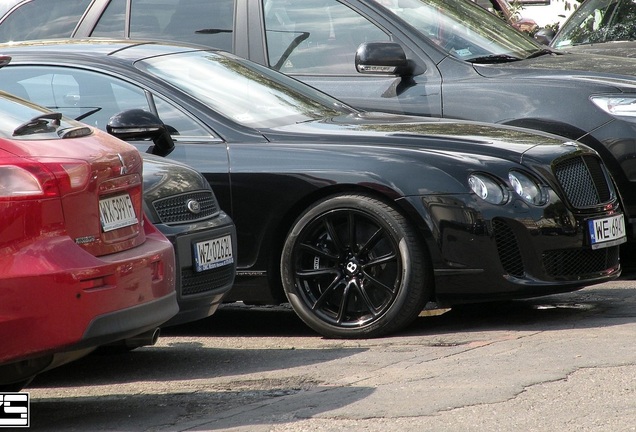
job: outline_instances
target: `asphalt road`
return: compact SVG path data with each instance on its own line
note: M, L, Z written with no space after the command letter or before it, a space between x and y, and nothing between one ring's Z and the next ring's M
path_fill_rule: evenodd
M305 326L289 308L254 308L237 305L225 306L212 318L165 330L157 345L118 355L92 355L39 376L26 390L30 393L31 430L78 431L423 431L636 431L636 280L622 280L567 294L501 304L466 307L435 316L422 316L404 332L380 339L355 341L324 339Z

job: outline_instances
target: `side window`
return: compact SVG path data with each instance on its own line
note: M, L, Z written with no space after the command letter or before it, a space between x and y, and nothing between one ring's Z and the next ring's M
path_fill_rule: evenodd
M148 111L153 111L143 90L127 82L111 76L73 68L53 67L8 66L0 70L0 89L54 110L60 112L66 116L105 130L109 119L115 114L128 109L142 109ZM173 132L174 136L203 137L208 138L213 137L205 128L164 100L155 96L154 101L159 117Z
M125 82L109 76L80 69L57 67L17 67L0 68L0 88L62 113L67 116L104 130L111 116L123 110L135 108L150 110L144 91Z
M35 0L24 3L4 18L0 24L0 42L65 37L70 37L78 22L91 0Z
M101 16L91 34L91 36L98 37L125 37L126 0L111 0L106 9Z
M149 38L179 41L200 44L225 50L232 51L233 45L234 10L234 0L165 0L161 1L153 0L132 0L130 36L134 38Z
M632 0L623 1L607 0L594 3L586 3L573 15L573 19L567 21L559 35L556 43L557 49L571 45L617 41L636 40L636 30L633 24L636 19L636 1Z
M264 0L264 11L269 64L272 68L287 73L356 74L354 61L356 50L361 43L371 41L388 41L389 37L385 32L353 10L335 0Z
M632 0L619 2L619 7L609 23L607 23L607 28L604 41L636 40L636 30L634 24L636 20L636 2Z
M572 38L572 42L576 44L581 43L589 43L598 41L603 42L603 33L601 30L602 23L607 24L614 10L616 3L612 3L607 10L603 9L598 9L594 10L582 21L580 26L571 33Z
M173 138L177 143L182 138L204 138L208 139L217 137L213 135L207 130L181 111L168 102L155 95L153 97L157 109L157 113L159 117L168 127L172 132Z

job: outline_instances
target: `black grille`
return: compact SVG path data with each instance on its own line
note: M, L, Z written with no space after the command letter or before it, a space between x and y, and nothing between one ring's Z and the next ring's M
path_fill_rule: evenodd
M199 192L189 193L170 197L155 201L153 205L162 223L169 224L188 222L205 219L218 213L218 205L213 193L209 191L201 191ZM188 202L192 200L198 202L200 210L198 213L194 213L188 209Z
M600 272L616 267L619 262L619 246L594 250L576 249L553 250L543 253L543 262L546 273L553 277L560 277L577 276Z
M568 159L559 163L555 168L555 175L560 183L566 195L569 202L576 208L586 208L609 202L612 197L612 192L600 160L596 156L587 155Z
M521 277L525 276L525 272L518 243L515 235L511 228L503 221L498 219L493 219L493 227L499 258L505 271L512 276Z
M227 265L222 267L198 273L193 271L191 268L182 270L181 275L181 292L183 296L191 295L211 291L220 287L226 286L231 283L234 276L234 265Z

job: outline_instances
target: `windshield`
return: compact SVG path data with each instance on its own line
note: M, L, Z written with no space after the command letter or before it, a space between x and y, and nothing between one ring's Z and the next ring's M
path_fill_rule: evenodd
M569 46L614 41L636 40L636 0L593 0L584 2L570 17L550 45L557 48L563 48Z
M255 128L269 128L335 116L355 111L341 103L289 77L230 55L209 51L194 51L149 58L138 62L137 66L191 95L220 114L240 124Z
M54 139L63 138L65 132L71 129L85 127L80 123L63 117L59 114L6 93L0 91L0 137L23 140L29 140ZM86 131L90 134L90 129Z
M502 19L471 2L463 0L373 0L383 6L430 39L444 51L456 58L467 61L482 61L488 58L513 60L525 58L541 49L540 45L511 26L505 23Z

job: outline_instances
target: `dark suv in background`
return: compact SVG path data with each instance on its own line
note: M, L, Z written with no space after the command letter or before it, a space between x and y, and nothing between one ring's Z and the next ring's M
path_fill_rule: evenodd
M636 60L616 58L611 61L589 55L563 53L543 46L472 2L464 0L195 0L101 0L69 2L65 0L30 0L0 10L0 41L70 36L150 38L186 41L224 49L295 77L352 105L362 109L481 121L526 127L550 132L590 145L604 158L621 192L631 224L636 223Z

